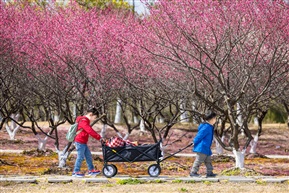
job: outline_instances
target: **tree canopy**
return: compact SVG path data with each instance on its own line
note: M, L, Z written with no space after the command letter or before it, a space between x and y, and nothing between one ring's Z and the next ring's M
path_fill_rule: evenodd
M244 150L252 138L248 124L261 106L270 104L274 100L281 97L288 88L289 56L288 36L289 28L288 20L289 16L288 6L281 1L254 0L228 1L216 1L202 0L198 1L176 0L168 1L160 0L150 7L150 15L141 18L128 11L129 7L124 1L111 1L115 9L108 6L107 1L82 1L78 0L66 6L46 5L42 8L32 3L0 4L0 55L1 115L2 119L1 126L8 120L12 113L21 112L23 120L28 119L35 122L42 118L49 119L56 114L62 118L59 122L51 121L51 127L56 127L64 121L73 122L72 110L75 106L80 114L87 105L94 105L107 115L106 123L110 124L113 116L112 110L117 100L121 98L124 118L129 131L133 128L130 122L131 113L145 121L145 125L156 141L158 137L166 137L172 126L178 122L183 112L189 112L192 119L202 121L201 117L207 109L212 109L218 113L223 124L217 131L217 136L221 136L226 129L225 122L230 124L228 131L230 135L229 143L222 146L228 150L241 149L238 136L243 130L248 138ZM161 117L165 122L165 126L160 127L156 123Z

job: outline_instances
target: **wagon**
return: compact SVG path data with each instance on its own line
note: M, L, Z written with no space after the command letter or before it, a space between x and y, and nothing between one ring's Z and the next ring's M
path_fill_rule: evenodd
M109 147L104 144L102 144L102 149L104 165L102 171L103 175L109 178L114 177L117 173L118 172L117 167L113 164L109 164L109 162L131 162L129 163L135 162L156 161L156 164L153 164L149 166L147 171L150 176L153 177L158 177L161 172L160 162L161 162L171 157L185 149L191 146L193 144L190 144L176 152L166 157L164 157L164 153L162 150L162 144L161 139L160 141L154 144L148 144L136 146L128 145L130 146L116 147Z

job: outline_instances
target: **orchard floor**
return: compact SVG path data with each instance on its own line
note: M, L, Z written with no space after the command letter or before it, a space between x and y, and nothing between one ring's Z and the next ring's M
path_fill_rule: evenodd
M120 193L124 192L135 193L147 192L154 193L152 192L184 193L182 192L201 193L205 192L208 193L244 193L242 192L251 193L287 193L289 189L289 182L283 183L234 183L225 181L221 182L208 182L208 181L197 183L175 182L152 182L144 183L126 184L122 184L118 182L100 183L85 183L81 181L70 183L53 183L53 184L41 181L36 184L31 184L7 183L0 183L0 193L16 193L20 192L47 193L60 193L64 192L75 193L100 192L109 193L113 193L117 192Z
M16 140L8 140L9 136L3 128L0 132L0 149L8 151L11 150L25 150L25 152L17 153L0 153L0 177L26 177L41 176L43 180L39 180L36 184L24 183L0 182L0 193L27 192L41 193L52 192L113 192L223 192L227 193L248 192L257 193L275 192L282 193L289 192L289 184L288 180L283 183L268 183L260 181L252 183L234 183L227 180L222 180L218 182L205 181L196 183L186 182L177 180L173 181L163 182L159 180L143 183L119 183L118 176L126 175L131 179L135 179L142 175L147 175L147 167L156 162L116 163L119 172L112 181L101 183L86 183L82 180L74 181L71 183L48 183L47 177L56 175L66 177L71 176L71 172L75 159L75 154L72 154L67 161L68 169L58 169L58 157L54 150L54 140L49 139L47 143L47 152L36 152L37 140L30 130L21 130L16 136ZM227 174L233 176L241 176L252 175L279 178L283 176L288 178L289 174L289 159L287 159L289 146L289 130L283 125L275 124L277 125L264 125L264 130L259 140L257 152L258 156L247 155L245 162L245 167L249 169L254 173L236 173L232 172ZM160 177L167 176L179 178L188 176L190 168L194 160L194 157L173 157L161 163L161 167L162 171ZM166 149L166 153L174 153L180 148L184 147L191 142L196 133L196 126L192 125L180 125L172 133L169 140L163 143L168 144L173 141L177 141L172 145L168 145ZM233 158L229 156L213 156L214 172L221 176L224 170L234 167L235 163ZM135 130L130 136L130 141L137 141L141 144L148 143L154 143L151 139L149 133L140 134ZM95 167L101 170L103 166L102 156L93 155ZM101 152L101 145L92 139L89 143L92 151L97 152ZM60 139L64 139L68 124L59 129ZM262 158L262 155L282 155L286 157L281 159L273 158ZM109 137L117 135L110 129L106 135ZM65 140L60 140L60 150L64 147L66 142ZM205 175L205 169L203 165L200 169L200 174ZM191 153L191 149L189 148L181 153ZM83 163L82 171L86 171L86 165ZM100 126L96 126L95 130L100 132ZM97 178L104 178L102 175ZM40 136L44 139L44 134ZM45 123L43 127L45 131ZM255 131L253 127L253 135ZM225 151L225 155L229 153Z
M36 151L37 141L33 134L30 130L21 130L16 136L16 140L12 141L8 140L9 136L7 132L3 128L0 132L0 150L25 150L25 153L0 153L0 175L40 175L51 174L70 175L75 161L75 154L72 154L67 161L68 169L62 170L58 168L58 157L55 152L53 139L47 140L47 150L45 153ZM258 156L247 155L245 162L245 167L254 171L256 174L264 176L289 176L289 151L289 130L283 125L277 124L264 125L264 130L259 140L257 152ZM173 145L168 145L165 150L166 154L175 152L190 143L195 135L197 126L193 125L178 125L171 133L168 141L164 141L164 145L169 144L174 141ZM161 175L174 176L187 176L195 158L193 157L173 157L161 162ZM132 177L140 175L147 175L147 169L153 162L116 163L119 175L131 175ZM234 167L235 163L234 158L227 156L213 156L214 173L220 174L225 170ZM128 138L132 141L137 141L141 144L150 143L154 143L148 133L142 134L135 130ZM65 125L59 129L58 133L60 141L60 150L65 147L66 142L64 136L69 125ZM90 140L89 145L92 152L101 152L101 145L96 140ZM100 171L103 167L103 163L102 156L93 155L95 165ZM281 159L271 158L263 158L262 155L282 155L286 157ZM107 137L115 136L116 135L112 130L108 130ZM205 169L203 165L200 169L200 174L205 174ZM181 153L192 153L190 147ZM95 127L96 131L100 132L100 124ZM82 171L86 171L86 164L83 163ZM42 128L47 130L44 123ZM241 175L232 173L229 175ZM120 127L121 132L125 131ZM224 152L225 155L231 152ZM253 134L257 131L253 129ZM44 138L44 134L39 136ZM215 149L214 144L212 149Z

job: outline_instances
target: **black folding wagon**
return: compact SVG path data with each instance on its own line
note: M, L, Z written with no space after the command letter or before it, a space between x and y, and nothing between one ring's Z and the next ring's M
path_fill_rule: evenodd
M135 162L152 161L156 161L156 164L153 164L148 167L148 174L152 177L158 177L161 172L160 162L164 161L168 158L173 156L183 150L192 145L193 144L190 144L184 148L179 150L179 151L164 158L164 154L162 150L162 142L160 141L154 144L148 144L136 146L130 146L132 145L121 147L109 147L102 143L102 147L104 166L102 170L103 175L109 178L114 177L117 173L118 172L117 167L113 164L108 164L108 162L131 162L129 163Z

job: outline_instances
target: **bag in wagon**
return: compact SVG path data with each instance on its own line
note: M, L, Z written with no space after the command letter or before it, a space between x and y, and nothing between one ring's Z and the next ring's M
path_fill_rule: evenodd
M109 140L107 140L105 145L109 147L121 147L125 146L125 141L122 139L118 137L114 137L110 138Z
M136 142L130 142L132 141L122 139L118 137L114 137L110 138L110 139L106 141L105 145L109 147L119 147L130 146L128 145L135 146L139 144Z

